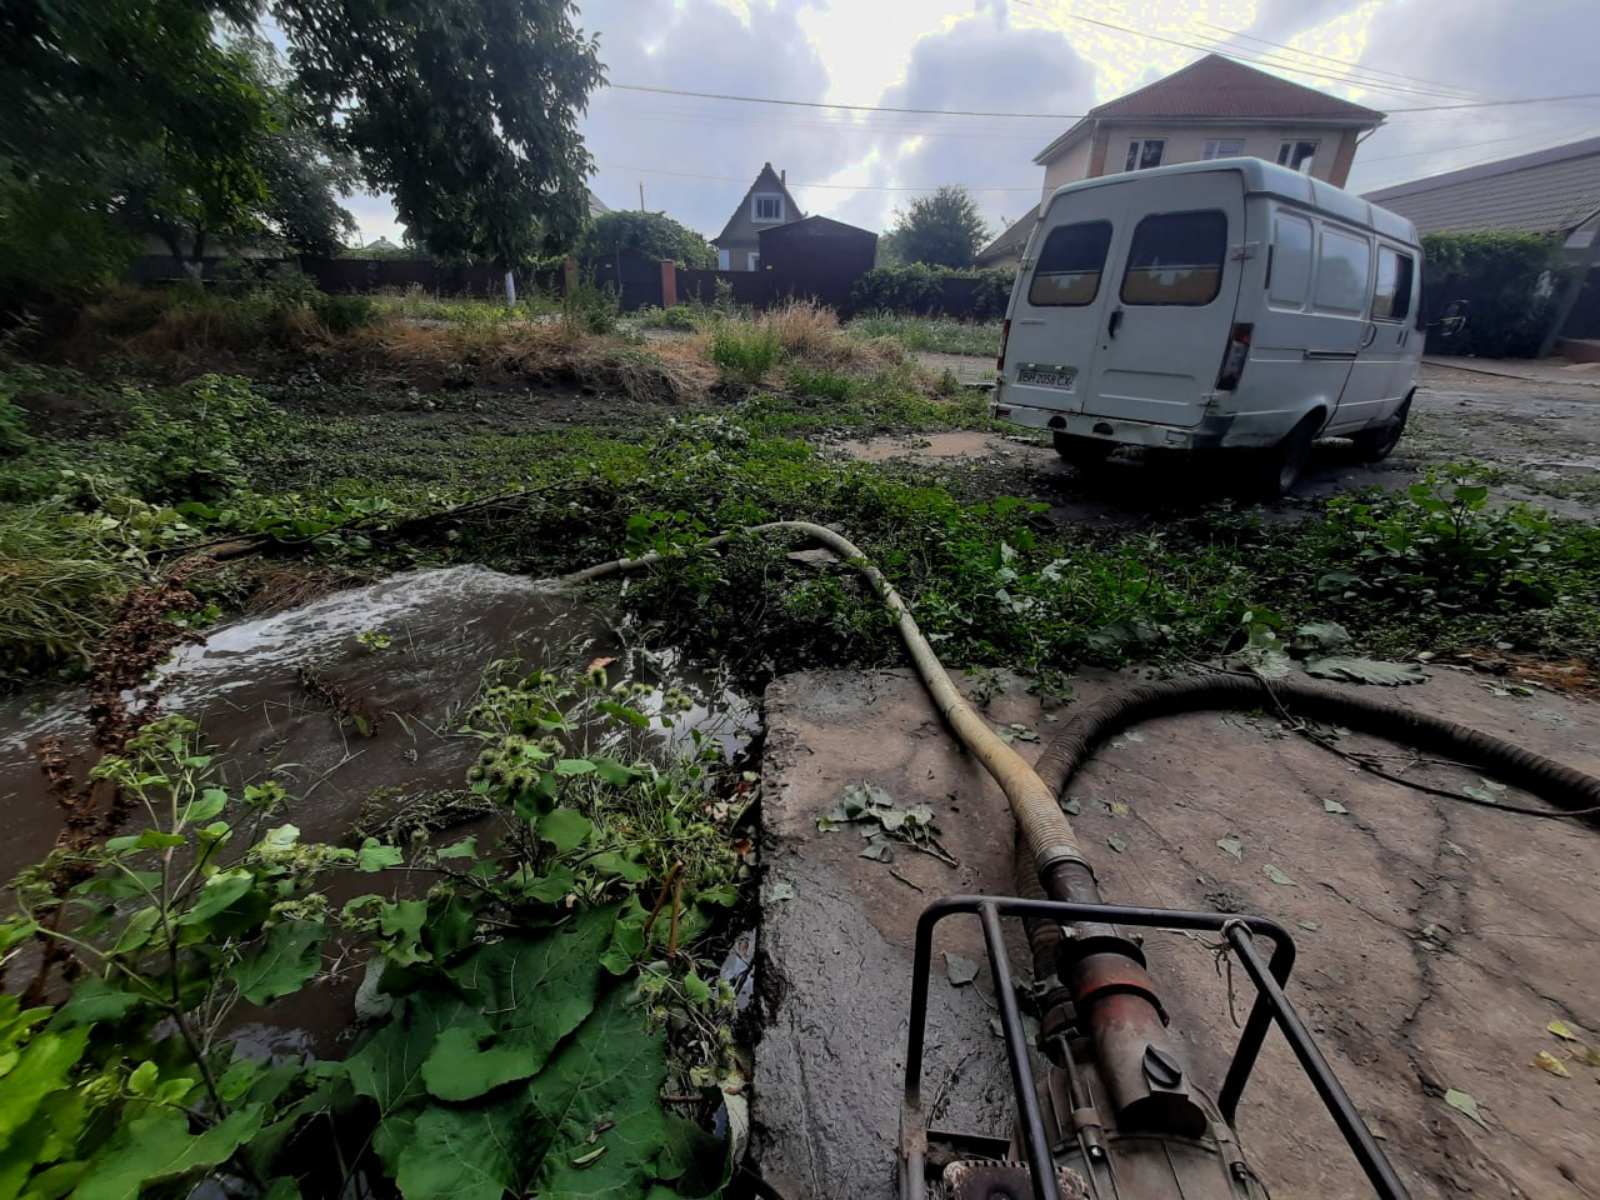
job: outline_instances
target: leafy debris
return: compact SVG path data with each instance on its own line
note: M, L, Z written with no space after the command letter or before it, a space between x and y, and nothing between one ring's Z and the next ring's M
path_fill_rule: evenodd
M945 952L943 956L945 960L947 979L953 987L960 987L972 983L977 977L979 970L978 964L972 959L952 952Z
M960 864L941 844L931 808L925 804L899 808L885 789L864 782L847 785L834 809L816 820L819 832L832 832L850 825L859 826L867 844L860 856L886 864L894 859L887 839L893 839L938 859L953 867Z
M1485 1130L1490 1129L1480 1113L1477 1102L1471 1094L1457 1089L1451 1088L1444 1093L1444 1101L1451 1107L1462 1113Z

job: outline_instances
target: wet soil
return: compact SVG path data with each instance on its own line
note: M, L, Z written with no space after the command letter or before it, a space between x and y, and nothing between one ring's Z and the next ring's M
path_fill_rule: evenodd
M1126 903L1265 914L1288 926L1300 949L1288 994L1414 1197L1594 1195L1591 1166L1600 1154L1600 1071L1545 1027L1561 1020L1583 1044L1600 1048L1594 981L1600 978L1600 896L1593 827L1570 820L1542 820L1441 800L1360 772L1261 714L1202 712L1145 723L1101 749L1074 783L1075 829L1108 898ZM763 822L768 891L785 884L790 898L764 908L766 1031L756 1054L756 1143L765 1175L784 1197L889 1196L906 1038L913 927L931 900L952 893L1011 894L1011 819L999 791L950 740L911 671L806 673L783 678L769 687ZM982 961L972 921L948 921L936 936L924 1097L948 1097L942 1128L1007 1136L1015 1112L1001 1044L992 1033L993 983L987 965L964 987L947 978L945 951ZM1253 1168L1276 1196L1367 1197L1371 1191L1282 1039L1271 1034L1240 1107L1240 1140ZM1600 704L1539 689L1519 699L1478 671L1432 668L1429 682L1381 697L1486 730L1591 773L1600 771ZM1227 976L1204 937L1152 932L1145 942L1152 973L1197 1080L1213 1094L1237 1039ZM856 831L819 832L816 822L849 783L881 786L898 804L929 803L960 867L898 848L890 865L861 857ZM1074 679L1075 703L1046 712L1018 680L985 681L989 719L1047 741L1078 708L1137 680L1095 672ZM1387 769L1452 792L1483 785L1476 771L1415 759L1397 744L1350 735L1340 745L1384 755ZM1447 1088L1475 1098L1482 1126L1444 1102ZM1249 985L1234 971L1232 1006L1243 1018ZM1564 1066L1565 1078L1534 1065L1541 1050ZM1538 799L1509 788L1503 803L1538 806ZM1042 742L1019 739L1012 745L1031 760ZM1216 843L1236 838L1238 858Z
M1431 467L1470 460L1486 465L1498 500L1533 502L1562 517L1600 519L1600 389L1576 385L1537 384L1449 369L1425 367L1407 434L1392 458L1377 464L1362 462L1348 442L1334 438L1318 444L1306 475L1290 497L1266 508L1271 515L1289 519L1306 510L1303 502L1371 487L1400 488L1418 480ZM1104 464L1088 471L1062 464L1044 439L1027 434L964 432L927 435L895 434L839 444L840 453L869 462L906 461L935 471L958 495L1020 495L1043 501L1062 524L1142 525L1217 501L1253 502L1236 488L1237 474L1226 456L1119 452Z

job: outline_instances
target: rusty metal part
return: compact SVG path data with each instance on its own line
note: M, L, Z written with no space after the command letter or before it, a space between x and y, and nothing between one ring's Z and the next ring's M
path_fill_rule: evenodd
M947 1200L1031 1200L1033 1193L1031 1173L1023 1164L985 1160L962 1160L950 1164L944 1170L942 1180ZM1093 1200L1088 1185L1082 1177L1069 1168L1061 1167L1056 1172L1058 1193L1062 1200Z

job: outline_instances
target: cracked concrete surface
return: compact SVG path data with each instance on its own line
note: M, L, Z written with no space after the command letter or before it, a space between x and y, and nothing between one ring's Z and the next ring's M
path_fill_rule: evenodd
M1600 1049L1600 892L1594 831L1576 822L1532 819L1429 797L1362 772L1259 715L1207 712L1149 722L1101 751L1074 784L1075 824L1111 899L1173 907L1240 908L1277 917L1295 933L1301 956L1289 993L1415 1196L1600 1196L1600 1070L1577 1061L1544 1027L1557 1018ZM764 826L769 883L791 883L795 899L765 905L767 1028L757 1049L756 1147L765 1176L785 1198L890 1195L909 989L911 932L918 911L940 893L1009 891L1010 819L999 793L945 735L914 674L812 672L779 680L769 690ZM1367 1186L1284 1044L1274 1034L1246 1094L1239 1129L1252 1164L1277 1196L1366 1197ZM953 988L944 977L941 949L982 958L975 928L955 928L935 946L934 1021L925 1089L952 1097L944 1126L1007 1133L1011 1104L986 968L974 987ZM1590 772L1600 772L1600 705L1540 690L1533 698L1495 697L1476 674L1436 668L1429 683L1385 695L1502 736ZM1155 933L1146 942L1153 971L1201 1081L1218 1082L1237 1035L1213 954L1196 936ZM881 785L899 801L930 803L961 868L902 850L890 868L859 856L855 832L818 833L814 821L857 779ZM1394 755L1384 766L1451 791L1477 782L1476 772L1431 762L1408 765L1401 747L1354 735L1344 745ZM1013 680L987 710L998 725L1016 722L1049 738L1073 708L1046 713ZM1485 1130L1442 1101L1448 1087L1472 1094L1484 1115ZM1101 674L1074 680L1079 704L1102 696L1123 678ZM1572 1077L1559 1079L1532 1065L1540 1049L1562 1058ZM1239 861L1216 845L1230 835L1244 844ZM1504 802L1538 804L1513 788ZM1273 883L1269 864L1294 882Z

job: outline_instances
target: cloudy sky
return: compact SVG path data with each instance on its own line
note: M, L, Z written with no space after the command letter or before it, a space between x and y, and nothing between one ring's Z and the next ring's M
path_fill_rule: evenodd
M1361 191L1600 133L1600 100L1411 114L1398 109L1595 91L1593 65L1600 15L1593 0L1013 0L581 0L581 25L599 36L610 83L844 105L1060 115L988 118L879 113L695 99L607 87L595 93L582 127L598 166L591 189L611 207L645 206L666 212L709 237L717 234L764 161L784 170L802 208L882 231L915 192L949 182L970 186L996 229L1037 201L1043 175L1032 156L1087 108L1159 78L1216 48L1291 79L1393 114L1358 152L1348 187ZM399 237L392 210L382 196L350 200L365 237Z

